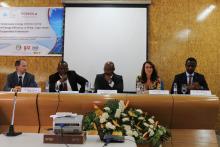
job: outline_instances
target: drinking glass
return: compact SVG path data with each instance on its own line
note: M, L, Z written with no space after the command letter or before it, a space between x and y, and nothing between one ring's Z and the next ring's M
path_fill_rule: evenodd
M183 94L186 94L187 90L187 85L186 84L182 84L181 91Z
M90 82L86 82L85 85L85 93L89 93L91 90L91 86Z
M55 91L58 92L60 91L60 86L61 85L57 84L55 86Z

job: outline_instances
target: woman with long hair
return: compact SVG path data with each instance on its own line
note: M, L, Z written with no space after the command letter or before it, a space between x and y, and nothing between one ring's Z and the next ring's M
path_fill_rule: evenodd
M144 62L142 67L141 76L138 77L137 81L142 83L144 87L144 90L148 90L159 89L157 90L161 89L161 81L157 73L157 71L154 64L150 61L145 61L147 62Z

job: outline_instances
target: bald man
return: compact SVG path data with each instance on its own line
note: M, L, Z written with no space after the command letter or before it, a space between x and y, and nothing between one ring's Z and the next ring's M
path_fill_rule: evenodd
M105 63L104 68L104 73L102 74L97 74L96 76L95 83L94 87L95 85L95 92L97 92L97 90L117 90L118 93L122 93L123 91L123 79L121 75L118 75L114 73L115 69L114 63L110 61L109 61Z
M58 63L57 72L49 76L49 91L52 92L56 92L55 87L58 87L58 91L78 91L78 87L77 84L79 84L81 86L79 92L81 93L85 91L85 83L88 82L86 79L76 73L75 71L69 70L67 62L63 61L62 61Z

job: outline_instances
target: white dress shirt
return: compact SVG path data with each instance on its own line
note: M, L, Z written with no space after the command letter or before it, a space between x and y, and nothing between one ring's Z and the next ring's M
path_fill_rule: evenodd
M190 82L189 81L191 75L191 84L193 83L194 72L191 74L190 75L187 71L186 73L187 79L187 84L189 84Z
M23 86L23 82L25 75L25 74L24 72L21 76L19 73L17 73L18 79L19 82L19 77L22 76L22 84Z

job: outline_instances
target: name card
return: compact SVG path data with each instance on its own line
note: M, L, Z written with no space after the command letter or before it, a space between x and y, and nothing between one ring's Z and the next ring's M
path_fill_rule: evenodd
M97 94L117 94L117 90L97 90Z
M169 93L170 95L169 90L149 90L149 94L152 95L169 95Z
M41 88L25 87L22 87L21 90L22 93L41 93Z
M78 94L80 92L78 91L60 91L61 94Z
M202 96L200 95L205 96L211 96L212 95L210 90L190 90L190 95L200 96L198 95Z

